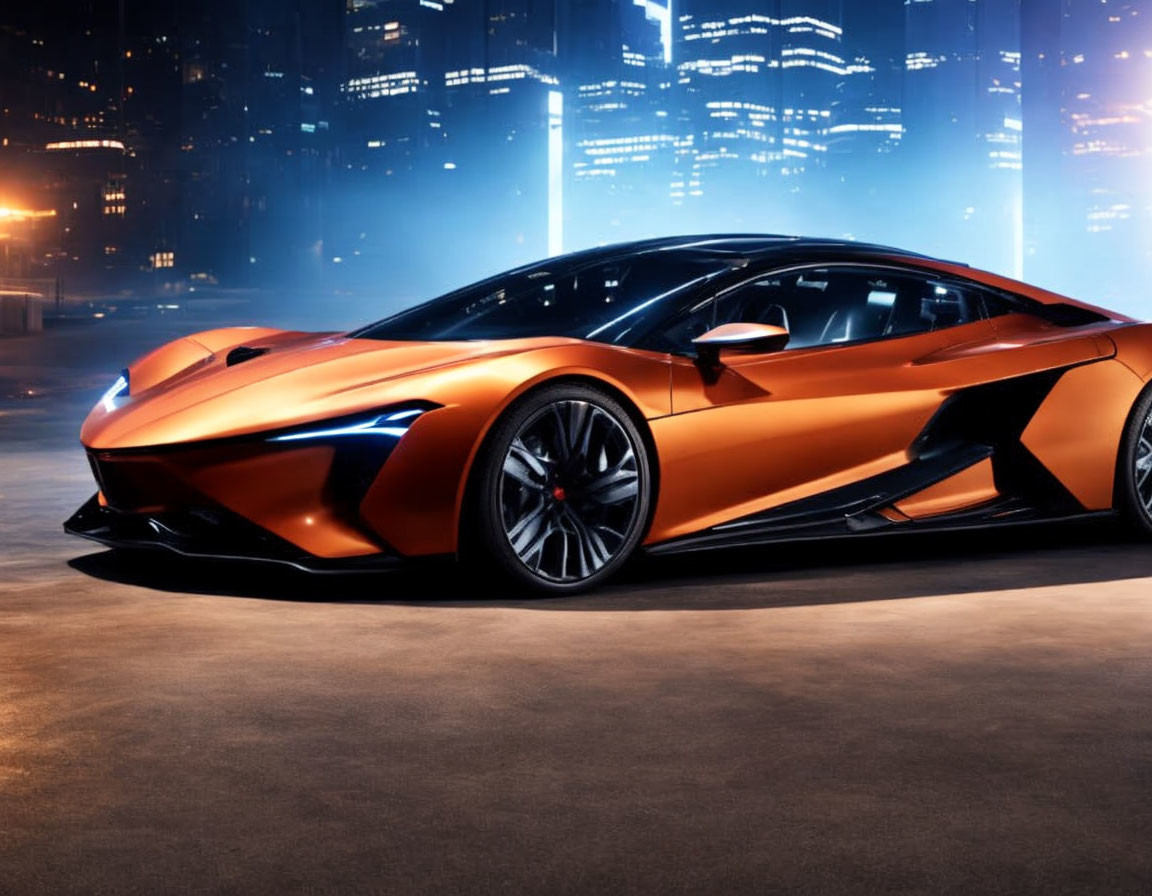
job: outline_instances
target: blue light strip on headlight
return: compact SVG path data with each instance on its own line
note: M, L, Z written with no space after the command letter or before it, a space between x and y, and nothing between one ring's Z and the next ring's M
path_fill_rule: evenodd
M129 384L128 373L125 369L114 383L104 394L100 400L103 405L106 412L111 412L116 409L115 400L129 392Z
M424 413L424 409L413 409L385 415L374 416L355 424L333 428L302 431L274 437L269 441L280 442L352 436L384 436L399 439L407 432L413 420ZM403 425L395 425L403 421L410 421Z

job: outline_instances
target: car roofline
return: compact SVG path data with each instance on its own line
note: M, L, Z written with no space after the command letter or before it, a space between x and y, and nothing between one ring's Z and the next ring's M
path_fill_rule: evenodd
M810 250L833 250L852 255L871 254L934 261L962 267L970 267L967 263L954 261L885 245L841 239L755 233L725 233L721 234L690 234L608 244L571 253L569 257L586 255L590 258L610 258L669 251L688 250L759 259L773 255Z

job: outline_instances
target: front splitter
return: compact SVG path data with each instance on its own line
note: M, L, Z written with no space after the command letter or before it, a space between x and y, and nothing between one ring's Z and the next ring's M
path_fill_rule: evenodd
M100 504L97 494L93 496L64 523L65 532L117 549L165 550L187 557L218 560L269 563L317 574L339 574L392 570L405 564L405 558L389 553L342 558L324 558L306 553L285 540L222 508L199 508L178 512L148 513L126 513Z

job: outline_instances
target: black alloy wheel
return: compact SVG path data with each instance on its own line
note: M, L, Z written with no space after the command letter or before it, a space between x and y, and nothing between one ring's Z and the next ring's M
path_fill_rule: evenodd
M625 563L644 535L651 502L651 467L643 439L628 412L609 394L581 384L560 384L533 393L510 409L493 430L481 459L481 481L475 493L475 536L485 556L514 581L545 593L562 594L585 590L606 580Z

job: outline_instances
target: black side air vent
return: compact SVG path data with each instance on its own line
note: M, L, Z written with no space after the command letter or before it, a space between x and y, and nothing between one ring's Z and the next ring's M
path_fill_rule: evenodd
M244 346L240 346L231 350L226 357L226 365L229 367L237 365L261 356L268 353L269 349Z
M1041 313L1046 319L1060 327L1076 327L1090 324L1108 322L1109 318L1097 312L1065 303L1057 303L1044 306Z

